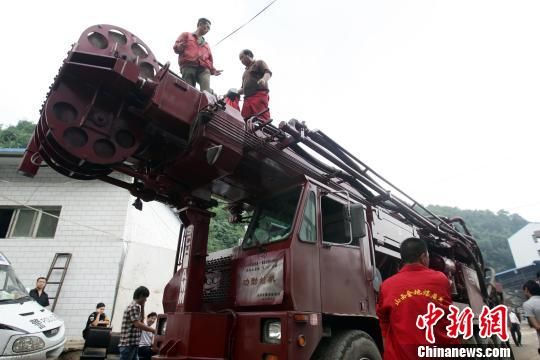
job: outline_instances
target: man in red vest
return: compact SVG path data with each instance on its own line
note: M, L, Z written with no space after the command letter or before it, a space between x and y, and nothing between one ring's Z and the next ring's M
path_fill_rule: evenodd
M194 33L186 32L182 33L176 41L173 47L174 52L179 55L178 60L183 80L195 87L195 84L198 83L201 91L207 91L211 92L210 83L210 75L220 75L223 70L215 70L213 63L213 59L210 48L208 44L203 36L209 32L211 24L209 20L205 18L200 18L197 24L197 28Z
M384 360L417 359L418 346L439 346L459 344L458 340L447 336L446 327L450 324L446 317L448 313L448 307L451 303L449 279L443 273L429 268L429 253L425 242L417 238L409 238L402 243L400 249L401 256L404 266L398 273L385 280L381 286L377 308L377 314L379 318L384 342ZM430 332L433 337L428 340L427 331L416 326L418 318L425 315L429 309L437 309L439 317L435 324L429 324Z

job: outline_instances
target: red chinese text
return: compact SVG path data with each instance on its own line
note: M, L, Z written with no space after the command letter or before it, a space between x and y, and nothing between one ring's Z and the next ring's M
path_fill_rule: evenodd
M434 331L434 327L440 319L444 316L444 312L442 308L437 307L433 302L428 303L427 313L423 315L419 315L417 318L416 325L420 330L425 329L425 333L426 339L429 343L433 344L435 341Z
M499 305L491 309L484 305L481 313L479 319L479 333L480 337L487 338L497 334L502 341L507 341L509 336L508 337L507 320L507 307L503 305Z
M449 310L450 312L447 317L451 324L446 327L448 337L457 338L461 334L464 339L468 339L472 337L473 333L473 320L474 314L471 308L467 307L460 312L459 308L453 305L449 305Z

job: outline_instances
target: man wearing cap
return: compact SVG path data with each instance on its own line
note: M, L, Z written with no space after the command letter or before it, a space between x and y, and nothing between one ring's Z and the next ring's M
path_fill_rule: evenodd
M173 47L174 52L178 55L178 60L183 80L195 87L195 84L198 83L201 91L207 91L211 92L210 83L210 75L220 75L222 71L214 69L212 53L209 46L204 37L210 30L211 22L205 18L200 18L197 23L197 28L194 33L188 32L182 33L177 39Z

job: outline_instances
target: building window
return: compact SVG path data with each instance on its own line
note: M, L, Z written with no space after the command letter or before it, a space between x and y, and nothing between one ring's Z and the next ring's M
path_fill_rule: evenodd
M352 239L347 230L348 224L346 220L347 212L347 205L341 202L336 201L327 196L323 196L321 199L322 227L323 235L323 242L347 245L359 245L359 239L357 238Z
M54 237L61 209L58 207L47 207L39 208L33 207L33 209L27 208L0 208L0 238L16 238L20 237L43 238L52 238Z

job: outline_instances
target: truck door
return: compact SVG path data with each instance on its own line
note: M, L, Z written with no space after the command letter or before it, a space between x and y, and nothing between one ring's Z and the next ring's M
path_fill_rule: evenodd
M308 191L305 197L303 209L299 213L301 216L297 233L297 240L293 243L294 249L290 254L294 257L290 263L290 275L293 286L293 293L295 307L303 311L321 312L320 288L319 253L317 227L317 199L316 188L312 187L307 187Z
M370 266L370 256L369 251L365 251L364 243L369 237L351 239L346 230L347 223L346 218L347 201L332 194L319 196L319 222L320 254L321 300L323 313L354 314L365 314L374 310L374 294L371 282L371 271L366 272L366 267Z

